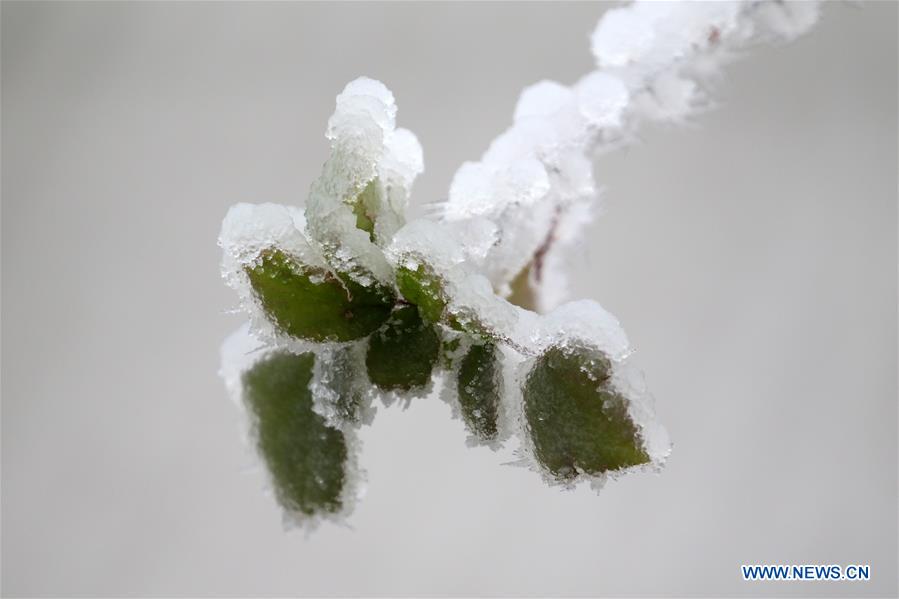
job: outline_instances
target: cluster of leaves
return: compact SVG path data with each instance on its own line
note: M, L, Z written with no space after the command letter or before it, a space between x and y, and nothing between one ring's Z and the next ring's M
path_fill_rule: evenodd
M471 435L482 444L494 444L501 439L503 404L511 396L521 398L520 410L537 462L550 478L568 483L581 474L596 475L649 462L640 434L627 412L627 402L611 387L609 358L592 347L555 346L535 357L523 381L504 381L504 340L474 318L464 318L452 309L445 282L425 261L396 266L394 286L365 277L327 265L303 263L301 258L273 245L265 248L243 268L257 304L279 335L339 350L294 353L282 348L257 361L242 377L245 400L255 418L257 442L283 505L293 512L308 515L341 512L347 483L347 431L360 423L363 398L373 390L419 397L428 394L435 374L445 375L455 396L457 410ZM335 417L330 422L317 412L311 386L316 360L329 360L318 366L329 370L330 399ZM371 211L360 209L374 192L368 185L359 196L345 202L355 215L357 229L372 233L374 222ZM520 393L507 393L506 385L521 385ZM372 388L360 388L360 380Z
M589 160L596 150L631 139L640 120L681 121L705 101L702 83L726 57L758 40L791 39L807 31L817 19L817 4L773 1L738 3L636 3L607 11L591 38L598 67L570 86L544 80L525 89L516 107L512 126L494 141L478 162L465 162L456 174L438 220L405 222L404 210L413 181L423 168L420 146L411 131L395 128L396 107L392 93L382 83L363 77L351 82L337 98L337 109L327 124L332 153L310 191L304 211L277 205L235 205L223 225L223 272L250 315L252 329L267 346L249 365L240 363L239 392L254 417L257 442L283 506L296 514L315 516L344 512L353 455L351 435L368 418L367 401L378 394L425 397L436 379L475 440L493 446L517 432L526 455L548 480L564 483L663 460L666 452L644 397L618 374L628 344L616 321L593 302L558 305L534 288L558 290L559 247L572 247L573 232L588 220L586 207L597 195ZM540 316L523 309L533 304L553 312ZM225 377L233 390L235 377Z

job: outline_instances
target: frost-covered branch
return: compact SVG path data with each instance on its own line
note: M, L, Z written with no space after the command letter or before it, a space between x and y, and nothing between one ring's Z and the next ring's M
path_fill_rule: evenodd
M508 295L514 278L527 276L539 311L548 311L566 299L565 251L577 242L581 230L596 210L597 188L592 171L593 156L631 141L642 122L681 122L710 103L708 88L723 65L751 46L764 42L786 42L805 32L816 22L819 7L816 2L740 1L736 2L638 2L605 12L590 40L598 68L570 86L546 79L524 89L514 110L514 124L494 141L478 162L465 162L454 175L447 202L441 206L442 221L477 223L477 230L487 237L475 244L488 252L469 256L502 295Z
M593 155L630 141L642 121L681 121L709 103L707 87L722 64L753 43L793 39L816 22L817 4L762 1L708 3L640 2L606 12L591 39L599 69L569 86L547 80L525 88L515 109L513 125L497 138L479 161L462 164L434 218L404 221L413 182L423 169L422 149L412 132L397 127L394 96L382 83L363 77L352 82L340 94L326 131L332 153L310 190L304 209L270 204L238 204L230 209L222 225L223 276L239 297L250 322L224 343L222 372L231 395L247 410L256 444L267 465L276 494L290 520L307 524L348 514L359 491L357 427L372 422L375 399L387 404L438 394L468 428L470 442L496 448L515 437L521 463L540 473L548 483L570 486L584 479L600 485L607 477L632 470L661 468L671 448L666 433L655 421L652 400L631 361L629 343L617 320L591 299L565 303L565 254L595 211L597 188L592 175Z

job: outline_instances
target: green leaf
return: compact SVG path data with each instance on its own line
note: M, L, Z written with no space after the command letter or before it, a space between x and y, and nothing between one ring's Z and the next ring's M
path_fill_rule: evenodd
M497 421L501 390L501 367L496 346L489 344L473 345L462 360L458 376L458 393L463 420L470 431L482 440L493 440L497 434Z
M376 284L369 287L363 286L346 275L336 275L323 269L303 266L280 250L270 249L263 252L257 265L245 268L250 282L266 313L282 331L295 337L316 341L334 340L347 341L367 336L381 326L389 317L395 298L390 290Z
M360 194L351 202L351 206L356 219L356 227L361 230L368 232L371 240L374 241L374 227L375 223L374 219L371 215L376 213L379 204L378 189L378 179L376 178L369 182Z
M418 307L422 317L429 322L441 322L455 331L469 334L484 342L501 341L495 332L474 316L460 312L454 312L448 308L449 302L441 279L428 264L419 263L414 270L404 265L397 267L397 286L404 299Z
M636 427L627 413L627 400L614 390L610 385L611 363L600 351L582 349L565 349L553 347L538 358L524 385L524 410L537 459L543 467L563 481L575 478L580 471L593 475L645 463L649 461Z
M313 411L313 402L309 387L315 357L309 353L298 355L282 351L266 357L242 376L246 400L256 419L257 445L271 474L279 500L285 508L299 511L308 515L324 512L337 512L342 508L341 496L346 480L345 464L347 457L346 442L342 431L326 426L324 419Z
M440 361L440 368L447 370L453 370L457 360L460 360L464 355L460 350L461 347L462 335L455 331L445 328L440 328L439 332L441 336Z
M453 330L458 332L465 333L477 339L482 343L486 343L502 341L501 337L493 330L477 318L468 314L464 315L459 313L449 313L445 321L448 326Z
M439 278L430 268L423 264L419 264L415 270L401 265L397 270L397 286L402 296L408 301L418 307L422 317L429 322L439 322L447 304L442 283Z
M440 339L434 326L423 321L416 306L406 305L395 310L383 328L370 337L366 361L367 372L371 381L380 388L386 390L409 390L426 385L430 380L431 372L438 358L440 346Z

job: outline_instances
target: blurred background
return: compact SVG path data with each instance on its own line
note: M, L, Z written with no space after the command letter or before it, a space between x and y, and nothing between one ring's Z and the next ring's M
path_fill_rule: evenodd
M454 171L508 125L520 89L544 77L570 83L593 67L587 38L607 3L375 3L2 3L2 591L4 595L320 595L640 595L677 596L895 595L897 591L897 3L828 4L815 30L790 46L760 49L728 68L717 95L720 104L688 127L645 130L642 144L597 159L595 173L606 189L606 213L589 230L573 274L576 297L593 297L619 317L634 346L676 450L662 475L633 475L595 492L548 489L533 472L503 465L513 454L466 448L463 427L436 398L383 410L362 436L369 491L346 528L326 524L311 536L285 531L253 452L242 444L238 414L217 376L220 342L242 322L218 273L217 231L227 208L236 201L301 203L328 152L323 133L338 91L361 73L383 80L397 96L399 124L416 132L425 150L426 171L413 190L419 204L443 199ZM747 583L739 572L743 563L871 564L872 581L864 583Z

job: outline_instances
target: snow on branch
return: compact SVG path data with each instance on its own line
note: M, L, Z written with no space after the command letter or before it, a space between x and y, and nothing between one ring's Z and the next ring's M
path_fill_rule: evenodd
M789 41L809 30L818 18L819 6L816 2L767 0L736 2L664 2L640 1L605 12L590 40L598 68L570 86L546 79L524 89L515 108L513 125L493 141L479 161L463 163L454 176L447 202L440 207L443 221L474 221L489 239L481 242L491 248L477 263L496 289L507 296L516 277L524 275L535 297L537 310L548 311L566 299L564 255L596 210L597 186L592 174L592 156L631 141L641 123L656 121L679 123L710 104L709 88L723 65L758 43Z

